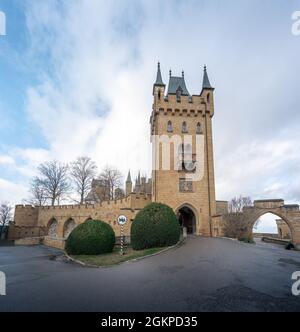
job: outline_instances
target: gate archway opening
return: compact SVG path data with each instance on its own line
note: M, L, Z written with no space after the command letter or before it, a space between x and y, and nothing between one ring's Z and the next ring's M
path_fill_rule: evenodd
M185 205L178 209L178 214L177 212L179 222L181 226L181 227L185 227L187 231L187 234L195 234L196 232L196 216L192 209L189 207Z
M292 233L290 227L287 222L275 214L270 212L266 212L266 213L260 216L255 222L252 231L254 238L271 237L272 238L288 240L292 240Z

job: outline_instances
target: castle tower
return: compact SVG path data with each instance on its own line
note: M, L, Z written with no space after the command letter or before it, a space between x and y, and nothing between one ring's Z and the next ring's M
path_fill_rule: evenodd
M160 64L158 64L156 81L153 86L153 109L151 117L151 137L153 152L152 190L152 201L168 204L177 214L182 226L186 228L188 233L193 233L208 236L212 236L212 217L216 212L212 128L212 118L214 114L214 90L209 81L206 66L204 70L202 89L200 93L191 96L187 89L183 71L181 76L174 76L170 73L168 89L165 94L165 86L162 80ZM165 159L165 155L169 155L169 166ZM169 152L166 144L168 140Z

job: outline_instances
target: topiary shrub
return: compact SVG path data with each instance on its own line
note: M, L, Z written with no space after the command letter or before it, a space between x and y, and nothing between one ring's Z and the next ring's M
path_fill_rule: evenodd
M140 211L136 216L131 227L131 244L134 250L140 250L148 248L169 246L176 244L179 240L181 231L179 222L175 214L171 208L164 204L158 203L151 203Z
M114 247L115 241L115 235L113 230L111 226L103 221L95 220L89 220L75 228L70 234L67 240L65 249L68 254L77 255L95 255L112 252Z
M287 250L291 250L295 248L293 244L294 243L289 242L289 243L285 245L285 249Z
M240 241L246 243L255 244L255 242L252 237L242 237L237 239Z

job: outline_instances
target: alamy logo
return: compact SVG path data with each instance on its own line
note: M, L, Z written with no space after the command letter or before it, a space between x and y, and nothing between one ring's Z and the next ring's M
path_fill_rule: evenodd
M6 16L4 12L2 11L0 11L0 36L5 36L6 34Z
M6 278L5 273L0 271L0 296L2 296L6 295Z
M295 271L292 275L292 280L297 280L293 283L292 288L292 294L296 296L299 296L300 294L300 271Z
M184 138L180 135L151 135L152 151L152 170L173 170L180 171L184 170L186 174L184 175L186 180L191 181L201 181L204 175L204 148L205 144L204 135L197 135L194 137L191 135L184 135Z
M294 13L293 11L292 17L291 17L293 21L295 21L292 26L292 30L291 31L294 36L299 36L300 34L300 11L295 11Z

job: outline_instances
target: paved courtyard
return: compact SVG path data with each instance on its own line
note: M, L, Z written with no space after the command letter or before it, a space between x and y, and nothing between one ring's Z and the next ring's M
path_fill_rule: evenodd
M159 255L109 268L85 268L73 263L66 262L60 251L41 246L35 247L0 247L0 271L6 272L7 282L7 296L0 296L0 311L300 311L300 297L291 295L291 274L300 269L300 252L288 251L281 246L259 242L255 245L246 244L226 239L191 237L182 246Z

